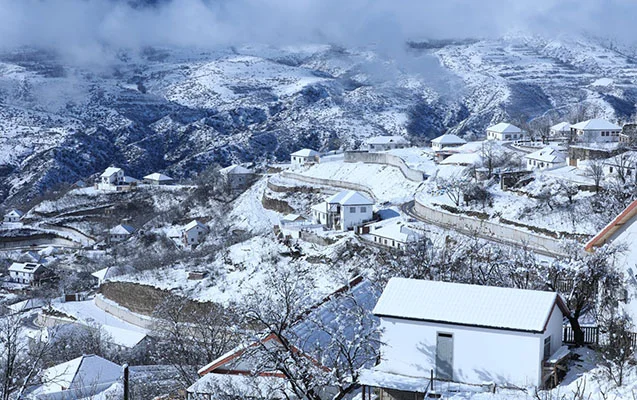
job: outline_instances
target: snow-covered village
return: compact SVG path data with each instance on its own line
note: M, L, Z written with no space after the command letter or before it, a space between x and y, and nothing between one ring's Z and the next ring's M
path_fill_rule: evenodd
M0 1L0 400L405 400L409 399L498 400L606 400L637 399L637 44L630 19L637 5L585 0L577 11L560 1L509 3L481 0L470 6L459 0L440 5L408 0L400 8L389 2L317 2L176 0Z

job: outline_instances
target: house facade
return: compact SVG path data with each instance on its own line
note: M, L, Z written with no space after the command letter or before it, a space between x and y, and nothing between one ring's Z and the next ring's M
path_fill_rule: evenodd
M542 170L565 165L567 156L565 152L554 146L548 146L528 154L524 156L526 163L527 170Z
M24 216L24 212L18 209L13 209L6 214L5 213L3 221L9 223L13 223L20 222L21 220Z
M310 149L302 149L291 154L291 164L294 166L299 166L307 164L318 163L320 160L320 153L314 150Z
M195 246L203 242L204 238L208 234L209 230L208 226L197 220L193 220L184 227L182 233L182 239L184 246Z
M607 159L602 162L602 167L606 177L614 177L622 180L625 182L634 182L637 178L636 174L637 162L637 151L627 151Z
M234 191L242 190L248 187L253 180L255 175L253 171L249 169L239 165L235 164L228 167L224 168L219 171L221 175L231 190Z
M572 140L582 142L588 143L592 142L596 143L615 142L619 142L622 129L621 127L603 119L590 119L573 125L570 127Z
M558 293L400 278L391 278L373 311L380 318L381 338L381 355L379 364L361 373L361 384L379 388L383 399L417 398L423 394L433 373L434 380L473 384L494 383L498 385L525 387L543 385L545 363L554 354L565 349L562 345L563 316L568 310ZM422 386L414 389L414 382Z
M365 140L365 148L369 151L377 152L380 151L386 151L399 148L404 148L409 146L410 144L408 140L401 136L375 136L377 137L372 137Z
M33 285L39 284L46 276L46 271L44 265L37 263L12 263L8 270L10 278L12 282Z
M501 122L495 125L488 127L486 131L487 135L487 139L494 140L506 141L519 140L524 138L524 132L519 128L513 124Z
M312 207L312 216L316 223L323 225L330 229L346 231L360 225L365 222L372 220L374 201L358 191L347 190L338 193L328 198L324 201Z
M129 225L121 224L109 230L109 238L110 242L120 242L128 240L135 232L135 228Z
M402 250L400 249L405 249L411 244L423 238L423 234L400 221L395 222L391 221L388 223L376 226L374 225L370 226L369 235L374 243L382 246Z
M96 188L100 190L109 191L128 191L133 189L137 184L137 179L125 175L124 170L117 167L108 167L100 176Z
M457 147L461 146L467 143L464 139L452 134L445 134L436 138L431 141L433 151L440 151L446 149Z

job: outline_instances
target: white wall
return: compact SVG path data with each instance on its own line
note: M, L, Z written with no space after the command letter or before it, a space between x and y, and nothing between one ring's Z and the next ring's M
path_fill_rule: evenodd
M386 369L398 374L428 377L432 368L435 375L435 361L437 332L453 334L453 381L472 383L494 382L499 385L536 386L541 385L541 363L543 344L543 335L539 334L449 325L381 317L381 328L383 329L381 351L381 363Z
M609 131L589 130L585 131L577 130L578 140L584 142L603 142L619 142L619 133L622 131ZM602 136L602 132L606 132L606 135Z
M360 225L364 222L368 221L372 219L373 209L372 211L373 205L353 205L351 206L341 206L341 217L342 229L345 230ZM364 212L361 211L362 208L366 208ZM356 212L351 212L352 207Z
M543 342L545 337L551 336L551 354L558 350L562 345L563 325L563 321L564 317L561 311L557 305L555 305L552 312L547 328L543 336L542 340L541 359L543 355Z

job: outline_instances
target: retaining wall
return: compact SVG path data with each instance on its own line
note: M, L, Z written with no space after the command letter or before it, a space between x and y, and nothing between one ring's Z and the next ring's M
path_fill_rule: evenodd
M424 179L424 172L412 169L399 157L388 153L374 153L358 151L349 151L344 153L344 161L352 163L357 162L388 165L398 168L404 176L407 179L414 182L422 182Z
M371 189L363 185L350 182L346 182L335 180L306 176L301 174L285 171L280 174L282 177L291 179L306 183L313 185L319 185L324 186L341 188L347 190L353 190L365 193L372 199L377 202L377 199L374 195Z
M122 306L118 305L111 301L106 300L103 296L99 294L95 296L94 302L97 307L110 314L128 323L150 330L153 328L153 318L137 314Z
M565 254L561 246L561 241L556 239L536 234L512 227L467 216L454 214L444 211L432 208L419 202L416 199L414 206L414 213L424 220L432 224L458 231L465 234L476 236L495 241L518 246L525 246L540 253L557 256Z

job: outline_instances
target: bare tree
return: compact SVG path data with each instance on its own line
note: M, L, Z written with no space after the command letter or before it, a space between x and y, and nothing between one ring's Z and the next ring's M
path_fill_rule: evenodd
M624 314L617 314L616 310L608 315L601 319L600 330L604 336L598 348L598 353L600 357L600 363L607 377L614 382L618 386L622 386L626 372L630 364L634 359L634 349L631 331L633 327L629 317Z
M463 196L467 188L468 184L470 180L466 175L457 175L447 178L438 178L437 181L438 186L443 189L447 197L458 207L461 203L463 199Z
M604 178L604 174L603 165L601 160L590 160L585 172L587 176L593 180L595 189L598 194L601 187L601 184Z

